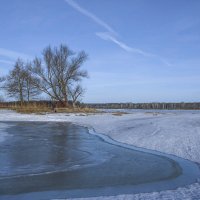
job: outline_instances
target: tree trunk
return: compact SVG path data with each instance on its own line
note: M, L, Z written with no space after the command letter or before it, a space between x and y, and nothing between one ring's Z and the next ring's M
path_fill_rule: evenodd
M29 104L30 98L30 86L28 82L27 83L27 100Z
M64 100L60 100L59 102L62 107L68 107L68 102L66 100L62 101Z
M19 94L20 92L19 96L20 104L22 107L23 103L23 94L22 87L21 83L17 84L19 85Z
M67 98L65 98L64 103L64 107L68 107L68 102Z
M23 95L21 89L20 91L20 104L22 107L23 103Z

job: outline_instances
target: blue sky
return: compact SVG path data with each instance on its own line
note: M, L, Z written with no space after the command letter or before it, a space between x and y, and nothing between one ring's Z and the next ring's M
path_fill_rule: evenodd
M83 100L86 102L163 102L200 101L200 0L169 0L165 1L159 0L36 0L32 1L22 0L1 0L0 13L0 75L5 74L12 68L13 64L17 57L29 60L40 54L43 48L50 44L52 46L64 43L68 45L72 50L77 51L84 50L89 54L89 58L83 67L89 71L90 78L82 82L87 91Z

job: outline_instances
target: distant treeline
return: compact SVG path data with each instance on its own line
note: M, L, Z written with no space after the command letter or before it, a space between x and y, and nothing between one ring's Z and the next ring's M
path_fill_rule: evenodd
M190 110L196 109L200 109L200 102L186 103L183 102L179 103L107 103L97 104L93 103L89 104L86 104L84 105L90 108L101 109L166 109L170 110L177 109L187 110L192 109Z
M82 104L84 103L77 102L77 106L80 107L85 108L83 107L98 109L166 109L171 110L175 109L186 110L200 110L200 102L186 103L183 102L179 103L101 103L103 104L98 103ZM41 101L36 101L24 102L23 106L41 106L45 107L52 108L52 109L62 107L62 105L59 101L55 102L50 101L40 100ZM21 105L20 101L14 101L12 102L0 102L0 108L13 108L17 107ZM68 104L70 105L74 104L70 101L68 101Z

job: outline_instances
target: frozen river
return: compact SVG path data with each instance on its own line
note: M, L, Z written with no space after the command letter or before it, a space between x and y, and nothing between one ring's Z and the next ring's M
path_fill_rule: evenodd
M193 182L198 172L196 166L187 161L176 158L180 161L174 161L174 159L155 153L142 151L130 148L127 146L121 146L109 140L103 139L95 135L89 134L88 129L68 123L60 122L3 122L7 136L0 142L0 199L46 199L53 198L84 197L104 195L116 195L122 193L130 193L158 191L165 189L173 189L182 184ZM194 171L190 174L190 170Z

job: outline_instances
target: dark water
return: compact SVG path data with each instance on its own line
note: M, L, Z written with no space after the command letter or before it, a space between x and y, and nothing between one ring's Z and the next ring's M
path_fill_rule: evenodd
M34 192L44 192L43 197L51 191L87 191L86 196L90 196L89 191L93 191L92 197L95 194L95 189L100 189L111 188L108 193L117 192L113 188L128 186L136 186L142 184L151 183L164 180L169 180L174 179L183 173L181 167L174 161L165 157L142 152L114 145L104 141L99 137L89 134L86 128L67 123L37 122L13 122L6 124L13 125L6 130L10 136L5 141L0 144L0 198L5 199L9 197L13 199L21 194L22 196L27 193L34 194ZM83 196L72 192L72 196ZM100 192L98 194L105 194ZM39 197L34 199L40 199Z

